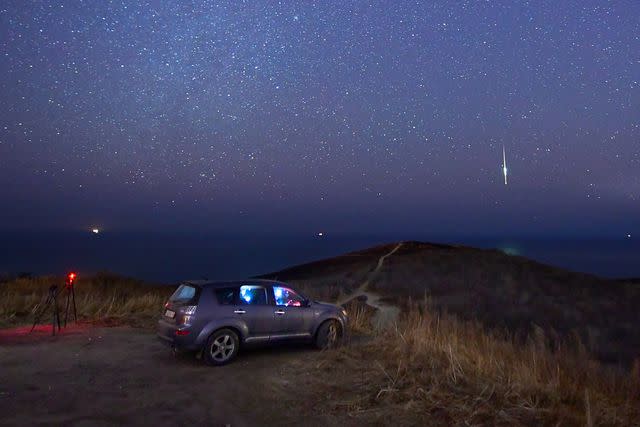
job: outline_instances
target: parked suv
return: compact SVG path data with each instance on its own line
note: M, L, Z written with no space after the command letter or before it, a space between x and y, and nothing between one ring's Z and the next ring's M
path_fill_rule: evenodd
M335 305L311 301L285 283L263 280L248 280L233 282L188 281L181 284L166 303L157 327L158 338L178 350L203 350L203 359L210 365L222 365L231 361L237 354L241 346L253 343L280 342L293 339L310 341L320 348L329 348L337 346L343 338L346 330L347 316L345 310Z

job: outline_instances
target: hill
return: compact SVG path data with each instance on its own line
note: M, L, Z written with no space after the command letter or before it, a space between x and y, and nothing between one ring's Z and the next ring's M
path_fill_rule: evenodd
M323 293L330 299L340 299L353 293L363 281L368 280L368 289L405 309L409 300L418 301L428 299L431 307L440 312L449 312L464 320L478 320L491 328L504 329L523 338L535 330L542 330L552 346L577 334L589 350L601 360L608 362L630 362L639 356L640 336L638 309L640 305L640 285L633 281L603 279L592 275L568 271L536 262L520 256L512 256L501 251L412 241L403 243L396 252L387 258L373 277L369 277L375 268L379 258L394 249L398 244L383 245L333 258L296 266L261 276L291 282L305 289L312 294Z
M565 340L573 329L588 337L596 327L605 332L600 336L612 340L612 327L620 328L633 314L630 309L637 303L637 285L573 273L495 251L406 241L289 268L266 276L298 283L307 295L348 305L350 332L345 346L320 353L305 349L268 349L263 353L242 350L242 359L226 367L210 369L192 360L175 360L154 338L153 325L172 287L158 286L110 274L82 277L77 284L80 323L50 338L50 324L41 325L32 336L29 332L35 309L51 283L61 283L62 277L17 278L0 286L0 344L0 365L6 368L0 387L0 411L17 425L47 421L63 424L98 416L101 422L139 423L139 396L144 395L144 405L165 420L206 424L297 424L304 418L309 425L479 425L529 426L534 425L637 425L640 418L640 358L629 368L600 363L578 342ZM167 413L165 396L182 394L183 384L174 378L192 378L195 389L210 399L182 402ZM637 337L623 327L611 359L631 358ZM67 385L67 401L52 400L49 384ZM384 312L393 315L391 327L380 327L372 320ZM170 367L172 375L158 379L157 373ZM26 380L30 393L12 393L23 388ZM219 389L220 377L229 387ZM45 402L34 410L33 401ZM151 383L156 393L145 392ZM110 328L122 324L139 327ZM248 381L259 387L242 387ZM219 407L212 412L211 401Z

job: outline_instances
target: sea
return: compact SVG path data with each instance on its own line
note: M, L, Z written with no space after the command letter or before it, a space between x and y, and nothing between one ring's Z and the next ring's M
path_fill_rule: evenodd
M640 240L631 238L612 240L605 239L488 237L451 237L427 235L357 235L325 233L321 236L316 235L187 233L81 232L0 232L0 275L5 277L20 274L64 274L72 270L84 275L107 271L157 283L173 284L186 279L208 279L215 280L238 279L276 271L298 264L335 256L380 244L408 240L416 240L440 243L460 244L482 248L497 248L509 254L524 256L541 262L575 271L585 272L609 278L640 278Z

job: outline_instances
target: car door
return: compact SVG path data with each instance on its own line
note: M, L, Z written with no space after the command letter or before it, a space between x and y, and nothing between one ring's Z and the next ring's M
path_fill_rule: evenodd
M276 332L272 335L272 339L285 338L302 338L310 336L310 325L309 316L306 315L309 309L306 305L306 299L290 288L283 285L275 285L272 287L274 296L275 312Z
M238 290L236 305L233 313L246 324L248 329L248 334L245 341L266 341L277 327L275 320L274 307L272 299L270 295L271 291L267 286L249 284L245 285L241 285Z

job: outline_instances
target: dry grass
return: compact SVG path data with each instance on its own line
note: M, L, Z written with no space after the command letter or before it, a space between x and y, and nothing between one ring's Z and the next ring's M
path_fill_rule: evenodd
M417 300L428 294L437 310L452 313L461 319L482 321L489 328L508 328L511 332L525 336L534 332L536 324L542 328L550 339L564 340L577 332L591 353L604 362L630 364L640 356L640 329L637 325L640 302L640 281L607 280L586 274L572 272L549 266L498 251L416 242L404 242L401 248L385 260L381 270L371 278L370 273L382 255L390 252L397 244L385 245L272 273L268 276L321 292L327 285L337 289L333 293L350 294L365 281L369 279L369 291L401 302L409 298Z
M612 425L623 426L640 425L640 360L636 360L630 370L608 368L593 359L578 339L560 344L550 343L541 329L536 329L526 343L510 338L507 333L490 332L481 323L464 321L446 314L435 315L427 302L409 305L396 327L375 333L369 326L373 310L361 301L351 301L348 306L352 333L361 338L340 349L323 353L307 389L318 395L326 396L315 410L345 418L348 424L411 425L435 424L440 425ZM89 278L81 278L76 286L79 315L84 320L115 319L146 326L155 318L174 287L153 286L130 279L102 274ZM0 285L0 326L29 323L33 318L33 307L42 302L50 283L61 283L60 278L19 279ZM311 298L333 300L340 292L338 287L304 289Z
M327 360L319 365L318 384L314 385L333 397L321 409L338 415L345 414L361 422L385 424L393 417L394 425L419 425L428 421L437 425L640 425L640 361L632 372L603 367L599 362L592 360L580 342L568 343L551 351L542 332L538 331L525 345L519 344L502 334L489 333L481 324L461 321L448 315L434 316L423 306L414 305L396 327L379 333L363 344L346 346L339 350L325 353Z
M90 321L110 319L125 323L139 325L148 325L155 319L175 287L155 286L133 279L103 273L87 278L80 278L75 286L76 300L79 319ZM31 322L37 310L41 309L45 302L49 286L54 283L62 287L63 279L59 277L38 277L17 279L0 285L0 327ZM58 299L58 305L62 310L66 299L65 293L61 293Z

